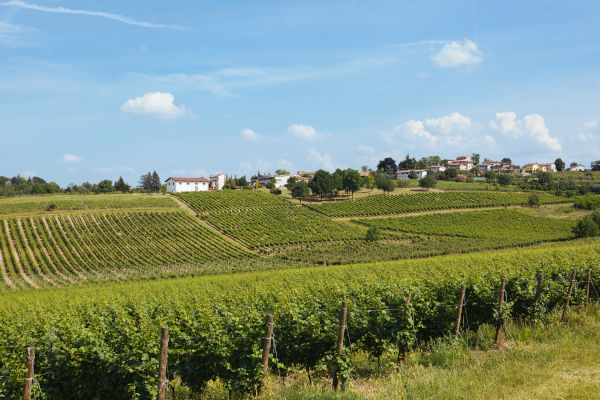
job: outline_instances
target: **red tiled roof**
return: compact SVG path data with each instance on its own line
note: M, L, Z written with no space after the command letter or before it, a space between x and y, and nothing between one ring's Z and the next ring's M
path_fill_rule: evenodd
M165 182L172 179L172 180L176 181L191 182L207 182L209 181L205 178L195 178L177 177L169 177Z

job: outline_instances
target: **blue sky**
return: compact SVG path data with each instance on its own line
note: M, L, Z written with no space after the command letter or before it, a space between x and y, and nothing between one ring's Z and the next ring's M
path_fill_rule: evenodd
M445 158L476 152L493 160L508 156L517 163L554 161L557 156L587 165L600 157L600 3L593 1L368 1L309 0L305 1L147 1L143 2L42 0L12 1L0 0L0 175L38 175L62 184L123 176L133 184L143 172L156 169L161 176L204 176L219 172L242 175L284 168L292 171L371 166L387 155L399 160L408 153L416 157L437 154Z

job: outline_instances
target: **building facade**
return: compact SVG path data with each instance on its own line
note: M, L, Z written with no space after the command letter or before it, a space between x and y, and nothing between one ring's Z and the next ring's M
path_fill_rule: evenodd
M192 178L174 177L170 177L165 181L167 188L167 192L170 193L192 192L203 191L209 191L209 180L205 178Z

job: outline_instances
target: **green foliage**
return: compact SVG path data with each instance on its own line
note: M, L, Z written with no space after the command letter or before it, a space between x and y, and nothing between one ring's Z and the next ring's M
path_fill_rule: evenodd
M396 185L394 180L387 174L383 173L378 173L375 179L375 183L378 189L382 190L385 192L390 193L395 189Z
M353 169L347 169L344 174L343 182L343 186L344 190L353 194L360 189L360 185L361 179L359 172Z
M432 174L427 174L425 177L419 180L419 186L429 189L435 187L437 183L437 181L434 175Z
M310 191L308 185L305 181L301 181L293 185L291 192L291 196L294 198L298 199L302 199L307 197L310 195Z
M455 192L438 192L397 195L393 196L376 196L354 200L349 200L323 204L312 204L308 206L326 215L335 217L350 216L369 216L391 214L397 214L410 212L460 208L474 208L495 206L524 205L528 204L530 196L526 193L490 192L479 191L475 192ZM541 204L546 204L567 202L567 199L548 194L539 194L538 197Z
M317 195L323 198L323 196L328 196L332 194L335 188L335 184L333 176L328 172L321 169L316 171L314 177L309 183L309 187L312 191L314 195Z
M539 194L535 193L531 193L528 198L528 203L530 207L539 207L541 203Z
M415 216L388 218L377 218L353 220L356 222L371 227L378 227L382 229L405 232L431 234L470 238L488 238L503 242L506 245L514 245L536 243L552 240L563 240L572 238L571 231L574 225L574 221L567 219L547 218L534 216L515 210L508 209L504 210L469 211L465 212L437 213Z
M574 207L582 209L593 210L600 208L600 196L598 195L589 194L585 196L577 198L574 203Z
M505 186L512 185L514 182L514 175L512 174L506 173L502 173L497 176L498 183L501 185Z
M380 236L379 228L376 226L372 226L368 228L365 236L365 240L368 242L373 242L378 240Z
M348 330L355 347L376 355L384 348L397 348L402 351L448 334L454 324L456 296L461 284L467 284L468 328L475 330L483 324L493 323L500 277L507 277L506 295L512 306L506 308L506 316L516 320L524 319L533 301L538 273L546 276L542 299L546 311L564 302L565 283L574 267L580 281L589 267L594 281L600 280L600 253L597 242L540 249L515 250L395 262L250 273L225 276L192 278L0 294L0 326L4 327L0 340L0 397L18 398L22 392L24 347L36 346L36 377L47 399L68 397L75 399L109 398L114 399L151 398L156 396L156 376L160 326L170 326L169 359L169 378L180 376L184 385L199 390L211 379L219 378L233 393L246 394L258 385L261 377L260 358L265 314L269 312L275 315L274 334L281 368L306 368L327 360L335 344L340 300L348 300ZM585 288L576 287L572 296L572 305L582 304ZM335 367L345 374L352 366L344 356L336 360ZM406 304L406 293L411 293L410 309ZM22 324L16 316L31 316Z
M585 237L589 237L598 236L600 233L600 228L594 219L590 216L586 216L577 222L576 226L573 228L573 232L576 237L580 238Z

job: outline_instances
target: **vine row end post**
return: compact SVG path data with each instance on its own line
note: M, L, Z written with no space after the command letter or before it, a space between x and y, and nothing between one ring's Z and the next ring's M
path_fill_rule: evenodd
M166 396L167 388L167 364L168 352L169 330L168 326L163 326L161 330L161 339L159 361L159 370L158 387L158 391L157 400L165 400Z
M504 325L503 320L503 305L505 294L505 289L506 279L502 277L501 281L501 285L499 293L498 304L498 320L496 328L495 339L494 341L497 346L500 342L500 332Z
M263 377L263 381L261 386L258 391L259 396L261 394L266 383L269 366L269 356L271 348L273 330L274 322L274 318L273 314L267 314L266 319L265 327L265 331L263 339L262 365Z
M28 347L26 351L26 360L25 364L26 366L26 372L24 381L23 400L31 400L31 395L34 377L34 371L35 351L35 347Z
M343 300L340 315L338 334L338 338L336 348L336 357L341 356L343 349L344 336L347 322L347 302ZM339 382L338 371L336 370L333 377L333 389L337 391L339 387Z
M464 283L461 287L461 290L457 307L457 315L455 327L455 336L458 336L460 332L460 325L462 317L462 311L465 295L466 290L466 286Z
M566 316L569 306L570 299L576 275L576 271L574 268L573 270L568 290L563 309L562 315L560 321L563 322Z

